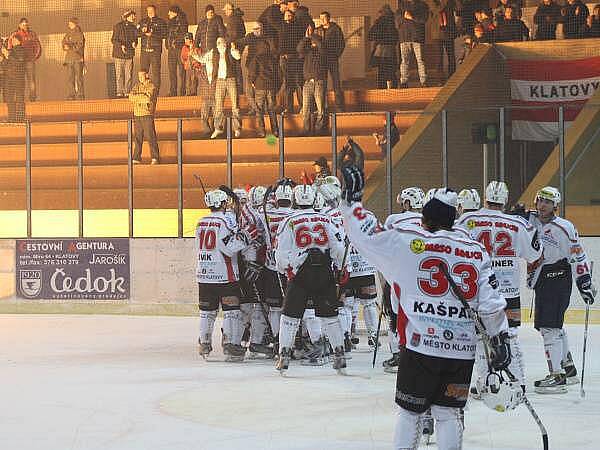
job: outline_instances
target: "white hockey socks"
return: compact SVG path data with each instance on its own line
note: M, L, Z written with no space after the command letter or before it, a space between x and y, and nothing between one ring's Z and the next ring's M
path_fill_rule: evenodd
M378 321L378 315L376 303L375 299L361 299L360 301L363 306L363 317L367 331L369 335L374 336L376 333Z
M291 349L294 341L299 324L301 319L291 317L281 314L279 332L279 349L280 353L283 348Z
M321 323L320 319L315 316L315 309L305 309L303 317L303 323L308 332L310 339L311 343L316 343L321 337Z
M240 324L242 315L240 310L232 310L228 311L223 311L223 344L231 344L240 345L242 336L241 328Z
M321 318L323 327L331 345L334 350L339 347L343 348L344 340L342 329L338 317L329 317L325 318Z
M434 405L431 406L432 415L436 422L437 445L440 450L462 450L464 423L464 413L462 408L456 408Z
M563 342L560 335L561 330L556 328L541 328L540 331L542 335L544 344L545 353L550 373L552 374L561 372L561 362L563 355Z
M251 318L251 332L250 343L254 344L258 344L262 343L267 326L263 313L262 308L260 304L253 304L253 308Z
M567 333L565 329L560 329L560 336L562 343L562 365L566 367L567 366L571 366L574 364L572 358L569 346L569 343Z
M199 334L200 342L205 344L212 342L212 335L214 327L215 320L217 315L217 311L200 311Z
M510 327L508 331L510 341L511 355L511 361L508 367L510 371L515 377L518 383L522 386L526 384L525 375L525 370L523 354L520 344L517 327Z
M485 380L487 376L489 371L488 364L485 353L483 341L478 334L476 345L475 365L477 376L476 385L479 391L485 384Z
M397 407L396 420L393 437L393 450L418 450L421 433L421 423L420 418L422 414L412 412L400 407Z
M268 314L271 327L275 336L276 338L279 334L282 307L270 306Z
M354 297L348 297L344 299L342 307L338 308L338 319L342 330L342 334L349 333L351 332L352 318L352 308L354 301Z

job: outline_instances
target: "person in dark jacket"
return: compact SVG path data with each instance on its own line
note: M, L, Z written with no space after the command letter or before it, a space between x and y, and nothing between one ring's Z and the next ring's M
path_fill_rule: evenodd
M557 26L561 19L561 9L559 5L552 0L542 0L542 3L538 7L534 15L534 24L537 26L535 40L556 40L556 34Z
M495 42L516 42L529 40L529 29L522 20L514 17L514 8L509 5L504 10L504 19L499 22L495 31Z
M115 67L116 83L116 95L118 98L125 97L131 90L132 84L135 50L137 45L138 37L137 28L135 24L135 12L132 10L126 10L122 17L123 20L117 23L113 28L111 39L113 46L112 55Z
M297 44L297 52L304 58L303 69L304 82L302 94L302 111L304 130L305 135L311 134L311 108L313 100L316 106L316 118L314 128L315 135L321 133L324 127L325 87L325 82L327 75L327 56L323 44L323 40L318 34L314 33L314 26L308 26L306 30L305 37Z
M316 29L316 33L323 39L323 45L327 58L327 69L331 77L335 98L335 102L337 111L342 111L344 106L344 101L339 66L339 60L345 48L345 41L343 33L341 29L337 23L331 21L331 17L329 12L323 11L320 15L321 26Z
M232 3L225 3L223 8L224 12L223 20L225 28L225 38L229 45L233 41L239 48L243 48L240 45L246 34L246 29L243 18L244 14L240 8L236 8ZM244 93L244 86L241 65L241 61L235 61L234 60L238 94L239 95Z
M275 54L272 53L268 45L262 46L258 53L253 57L248 67L248 79L254 90L256 103L256 110L258 126L257 133L258 137L265 137L265 127L264 114L268 115L272 134L278 135L278 129L275 114L275 96L279 83L279 64Z
M83 79L84 71L84 62L85 38L76 18L72 18L68 20L68 29L62 41L62 46L65 53L64 66L68 69L70 93L67 99L84 99L84 83Z
M567 0L567 5L562 9L563 21L563 30L565 39L580 39L586 37L587 28L586 25L589 14L589 10L585 4L580 0Z
M10 36L17 35L21 38L22 47L25 51L26 59L25 70L26 86L29 91L28 99L32 102L37 100L36 62L40 58L42 51L40 41L36 32L31 29L27 18L21 18L18 25L18 29ZM8 41L8 48L10 49L12 44L10 38Z
M2 46L1 50L4 61L3 62L5 81L5 86L4 99L7 104L9 122L25 122L25 77L27 57L27 51L22 45L22 37L14 33L10 38L9 45L10 49Z
M422 87L426 87L427 79L426 68L423 57L423 46L425 42L425 24L428 18L428 6L421 0L402 0L396 16L396 22L399 36L401 61L400 66L400 87L404 88L408 87L409 68L409 59L412 52L416 59L420 83Z
M200 21L197 27L194 46L201 49L202 53L206 53L216 47L217 38L226 36L226 32L222 17L216 14L215 13L214 5L208 4L205 8L205 18Z
M593 9L593 14L588 17L587 24L587 37L592 38L596 38L600 37L600 4L596 4Z
M376 85L378 89L388 89L397 87L397 48L399 39L398 32L395 25L395 19L394 14L390 6L386 4L378 12L379 16L368 32L368 40L374 42L374 47L371 58L370 64L377 67Z
M140 45L141 49L140 66L141 70L150 74L153 83L158 93L160 91L161 73L161 58L163 45L163 41L166 37L167 33L167 25L165 21L157 16L157 10L155 5L149 5L146 9L147 16L139 23L139 31L141 38Z
M462 55L458 58L458 63L462 64L467 56L471 53L473 49L482 43L492 43L489 33L486 32L482 24L478 24L474 26L474 31L472 36L465 36L464 41Z
M258 18L258 22L262 23L263 27L263 33L265 37L273 39L277 38L278 32L283 21L283 16L286 9L287 11L287 0L274 0L273 4L270 5L262 12Z
M170 86L169 96L185 95L186 77L186 73L180 57L182 47L183 47L188 28L188 20L186 14L176 5L169 6L168 15L166 45L168 52L168 66Z
M278 37L280 68L283 78L283 83L282 87L284 94L284 112L294 113L293 95L296 93L296 97L299 105L302 105L302 87L304 83L302 75L302 59L297 50L298 43L301 41L306 31L295 20L294 12L286 10L284 14L284 21L282 22L278 31Z
M455 16L456 4L454 0L428 0L429 12L429 18L425 27L429 30L430 36L434 44L437 62L436 65L440 73L444 74L444 66L443 61L445 52L448 61L447 74L447 78L450 78L456 69L456 64L454 44L454 40L457 36L457 30L455 20Z
M308 8L305 6L301 6L299 0L288 0L288 10L294 13L295 20L298 24L304 31L310 26L314 26L314 22Z

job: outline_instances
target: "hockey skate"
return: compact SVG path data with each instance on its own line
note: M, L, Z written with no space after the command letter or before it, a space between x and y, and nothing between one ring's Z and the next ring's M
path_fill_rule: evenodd
M346 364L346 360L343 347L338 347L334 350L333 367L337 372L337 373L341 375L347 375L345 370L347 366Z
M551 374L542 380L535 381L534 384L536 393L545 394L560 394L568 392L565 374L556 373L558 374Z
M323 340L321 337L317 342L313 344L309 344L311 348L307 348L302 361L301 362L302 365L315 366L321 366L325 364L324 353L324 347Z
M260 343L250 343L248 350L250 359L272 359L273 355L273 350L270 346Z
M478 378L476 381L474 386L471 386L470 391L470 396L475 400L480 400L482 399L482 395L486 390L487 389L482 379Z
M566 383L568 385L574 385L579 384L579 379L577 375L577 371L575 366L572 364L567 366L563 366L564 371L565 369Z
M350 359L352 358L350 354L353 348L353 345L350 338L350 334L348 332L344 333L344 350L346 355L346 359Z
M246 348L239 345L229 343L223 346L223 350L225 357L225 362L241 362L244 360L244 356L246 351Z
M198 350L199 354L205 361L212 350L212 346L211 343L205 343L199 342L198 345Z
M382 365L384 369L384 372L389 373L397 373L399 364L400 357L400 353L393 353L392 357L389 359L382 362Z
M420 421L421 419L422 434L426 445L429 445L432 436L434 432L434 420L431 413L431 409L429 409L421 416Z
M278 370L283 377L287 371L289 367L289 363L291 358L291 349L283 347L279 355L277 362L275 366L276 370Z

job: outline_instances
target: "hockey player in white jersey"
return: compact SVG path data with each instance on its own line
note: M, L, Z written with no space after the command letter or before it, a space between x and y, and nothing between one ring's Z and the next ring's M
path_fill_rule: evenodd
M521 281L519 260L523 259L527 264L533 264L541 258L542 252L536 229L522 217L504 213L503 209L508 202L509 192L505 182L491 181L485 191L485 207L476 211L463 213L457 221L457 225L467 231L471 238L481 243L486 249L492 260L492 268L496 275L499 285L499 292L507 302L506 313L508 321L512 360L509 368L525 392L526 386L523 355L518 336L518 328L521 323L521 313L520 290ZM476 366L479 378L472 393L477 397L485 384L487 373L487 363L483 350L483 344L479 341ZM470 200L463 204L466 209L476 206L472 201L473 195L464 198Z
M542 334L549 373L547 377L534 383L536 393L563 393L567 391L567 384L578 384L577 373L570 352L566 332L563 328L564 315L569 305L572 288L572 279L575 278L576 285L584 301L588 304L593 304L597 291L591 279L590 263L580 242L576 227L569 221L555 215L561 200L560 192L555 187L545 187L537 192L535 199L536 211L529 214L529 221L537 230L544 249L542 262L531 267L528 284L535 289L535 314L534 326Z
M212 350L212 334L219 306L223 309L223 349L227 361L239 361L243 359L245 348L241 346L241 327L240 296L238 254L249 246L250 238L247 232L238 228L235 216L226 210L229 197L224 191L218 189L205 193L205 203L210 209L210 214L199 221L196 230L197 278L199 289L200 328L199 345L199 352L205 359Z
M399 406L394 437L394 449L417 449L419 439L419 418L430 406L437 423L437 442L440 449L462 449L463 410L467 400L476 347L475 326L462 304L455 296L448 280L440 267L444 266L473 310L477 312L491 338L492 352L491 367L496 370L504 370L510 362L510 348L508 344L508 326L504 310L506 303L498 293L489 258L483 246L452 231L456 213L456 194L441 188L423 208L423 228L409 225L370 235L361 232L361 222L365 217L365 210L360 202L364 183L362 171L352 167L343 171L345 184L341 208L347 233L351 241L391 283L399 298L398 330L402 344L406 347L402 354L397 379L395 400Z
M476 189L463 189L458 193L457 202L457 216L459 217L468 212L476 211L480 208L481 204L481 200L479 194Z
M308 297L313 300L317 317L322 318L323 328L334 350L333 368L342 372L346 365L344 354L342 331L337 315L336 285L333 268L341 269L344 247L340 234L329 217L312 209L315 195L315 189L309 185L299 185L294 188L294 202L297 209L281 223L277 231L275 257L278 271L286 273L288 281L281 318L279 337L279 359L275 368L283 373L288 369L293 341L300 321L303 316Z

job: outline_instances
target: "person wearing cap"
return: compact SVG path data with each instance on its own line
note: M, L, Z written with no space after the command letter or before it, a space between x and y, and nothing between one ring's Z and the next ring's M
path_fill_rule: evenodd
M69 85L70 93L67 99L71 100L75 99L84 100L84 83L83 79L84 71L84 63L85 37L78 23L78 19L73 17L68 20L68 29L62 41L62 45L65 55L64 66L68 69L69 77Z
M138 28L141 38L140 46L141 50L140 64L141 70L149 73L156 88L159 92L161 81L161 59L163 43L167 33L167 24L163 19L157 16L157 7L149 4L146 8L146 16L140 23Z
M18 29L10 35L11 37L16 35L19 36L22 47L25 52L25 80L26 86L29 92L28 99L32 102L37 100L37 89L35 65L37 60L40 58L42 49L39 39L36 33L31 29L27 18L21 18L18 25ZM12 49L12 40L8 39L8 49Z
M112 55L115 67L116 85L116 94L117 98L125 97L131 90L134 65L133 61L138 39L138 34L135 22L136 16L134 10L128 10L123 13L121 21L116 24L113 28L111 39L113 46Z
M198 24L195 37L194 46L201 49L202 53L206 53L215 48L217 39L217 38L226 36L226 30L221 16L216 14L214 6L210 4L205 7L205 18L201 20Z
M168 52L168 69L170 85L169 90L169 96L185 95L185 82L186 72L180 58L182 49L188 29L188 20L184 11L177 5L169 6L168 15L166 45Z

